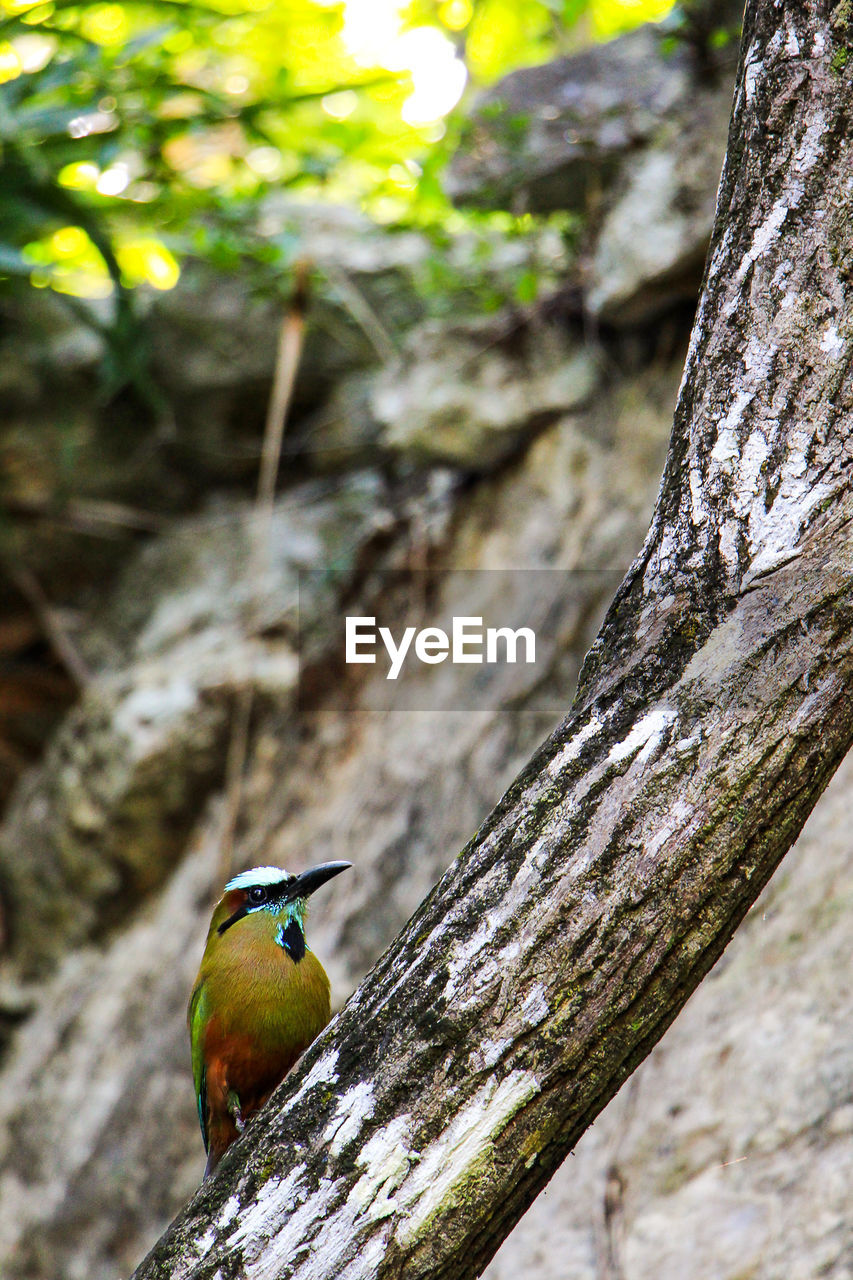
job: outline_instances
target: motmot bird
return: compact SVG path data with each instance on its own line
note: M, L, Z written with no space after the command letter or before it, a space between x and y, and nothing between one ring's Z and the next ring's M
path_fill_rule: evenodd
M214 910L200 968L189 1002L188 1015L193 1072L200 1125L208 1158L204 1177L213 1172L223 1154L330 1019L330 984L324 969L306 945L304 930L307 900L324 883L352 865L344 860L317 865L296 876L279 867L257 867L231 878Z

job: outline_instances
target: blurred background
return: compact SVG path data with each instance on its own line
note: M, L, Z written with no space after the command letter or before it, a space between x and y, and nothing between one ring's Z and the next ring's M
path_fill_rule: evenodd
M228 873L253 864L352 859L355 869L314 908L309 939L329 971L339 1007L571 702L578 669L618 580L641 545L653 508L712 223L738 54L738 0L443 0L234 0L137 4L2 1L0 63L0 1274L13 1280L108 1280L128 1274L197 1185L203 1165L183 1018L212 903ZM853 926L848 765L844 765L781 871L675 1026L602 1116L489 1267L490 1280L530 1273L552 1280L793 1280L853 1276L849 1191L853 1167L853 1007L839 972ZM538 664L485 687L481 707L455 696L449 667L440 700L416 682L400 707L380 670L341 664L343 614L377 614L392 627L499 608L537 628Z
M467 125L466 103L506 71L602 40L673 8L660 0L477 0L241 3L66 4L4 0L0 25L0 315L3 434L0 451L0 581L4 598L0 651L15 676L0 675L0 800L4 798L77 686L72 633L88 625L90 607L128 551L176 514L253 490L275 357L274 332L291 291L294 263L309 264L312 332L304 355L280 484L311 469L349 466L362 442L354 428L309 422L310 410L333 404L337 377L389 359L416 320L460 314L478 317L529 305L559 287L578 232L578 217L559 205L545 213L502 197L453 202L442 177ZM519 108L508 127L521 134L525 113Z

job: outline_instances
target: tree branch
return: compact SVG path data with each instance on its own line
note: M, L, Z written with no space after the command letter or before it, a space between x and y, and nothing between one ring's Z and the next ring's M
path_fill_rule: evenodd
M165 1277L450 1278L476 1276L591 1121L662 1034L719 955L796 835L853 737L853 586L851 576L850 284L845 265L853 254L849 99L832 67L840 38L824 2L748 3L733 119L713 241L656 513L643 551L624 582L586 662L576 703L339 1015L137 1271L136 1280Z

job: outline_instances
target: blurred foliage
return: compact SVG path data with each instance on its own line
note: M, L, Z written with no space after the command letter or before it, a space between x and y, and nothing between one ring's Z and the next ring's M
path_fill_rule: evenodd
M110 389L141 381L144 362L133 312L136 286L169 290L179 278L180 263L197 256L220 269L245 271L247 289L286 283L291 245L263 237L259 211L269 191L287 189L295 197L354 203L386 225L431 227L439 238L477 219L449 208L438 177L456 136L455 106L466 86L485 84L515 66L530 64L670 11L666 0L276 0L123 0L0 0L0 288L49 287L73 299L111 300L85 309L92 323L102 324L114 354ZM516 290L521 299L536 289L529 277Z

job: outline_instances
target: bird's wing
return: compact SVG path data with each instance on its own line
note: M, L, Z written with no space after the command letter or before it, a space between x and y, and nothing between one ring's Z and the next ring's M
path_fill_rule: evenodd
M203 1032L206 1020L206 1004L204 984L200 982L192 992L188 1016L190 1030L192 1065L200 1127L206 1152L208 1149L206 1072L203 1055Z

